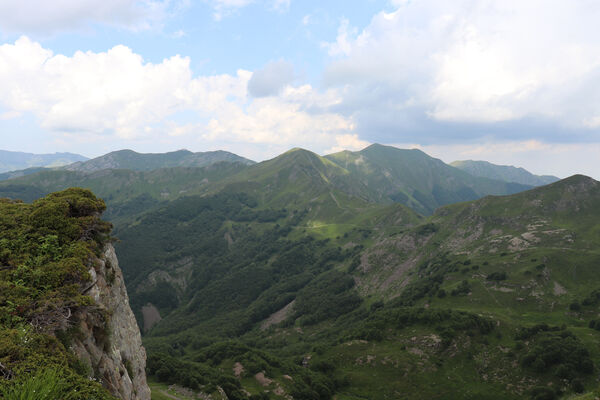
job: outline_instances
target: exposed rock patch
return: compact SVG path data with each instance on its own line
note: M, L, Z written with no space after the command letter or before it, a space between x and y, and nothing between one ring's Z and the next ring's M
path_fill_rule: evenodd
M554 286L553 291L554 295L558 296L563 295L567 293L567 290L557 282L554 282Z
M159 311L155 306L150 303L146 304L148 305L143 306L141 310L142 312L143 318L144 332L148 332L152 327L162 319Z
M145 375L146 353L141 340L141 335L133 313L129 305L129 300L113 245L109 244L105 246L103 255L89 271L93 284L86 293L93 298L101 313L81 313L74 316L84 339L74 339L71 349L82 361L90 367L93 375L115 396L124 400L150 400L150 390L147 384ZM105 315L103 321L98 315Z
M293 300L283 308L272 314L264 321L261 324L261 330L265 330L271 326L279 323L283 321L290 315L293 310L293 307L295 303L295 300Z

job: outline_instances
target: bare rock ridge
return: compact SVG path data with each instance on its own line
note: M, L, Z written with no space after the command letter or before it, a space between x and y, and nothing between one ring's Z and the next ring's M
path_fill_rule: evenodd
M140 332L130 305L121 270L112 244L106 244L103 255L89 271L92 278L92 284L86 291L100 309L100 313L83 313L74 316L80 328L81 336L73 341L72 350L82 362L90 367L90 372L117 398L125 400L150 400L151 396L145 375L146 353L142 343ZM105 320L99 320L98 315L103 315Z

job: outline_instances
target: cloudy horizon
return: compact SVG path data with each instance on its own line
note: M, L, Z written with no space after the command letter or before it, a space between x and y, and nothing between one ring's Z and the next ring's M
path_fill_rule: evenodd
M258 161L270 158L292 147L302 147L323 154L345 149L355 151L373 143L420 149L446 162L462 159L486 160L498 164L521 166L535 173L565 177L579 172L600 179L600 4L587 0L562 1L398 0L374 0L350 4L337 0L329 2L286 0L62 0L51 4L34 0L7 1L0 4L0 126L3 150L40 153L71 152L93 157L126 147L141 152L163 152L185 148L193 151L226 150Z

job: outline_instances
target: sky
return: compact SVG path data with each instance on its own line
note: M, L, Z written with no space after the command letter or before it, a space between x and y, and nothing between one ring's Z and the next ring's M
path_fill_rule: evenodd
M373 143L420 149L447 162L465 159L485 160L500 164L521 166L535 173L566 177L579 172L600 180L600 23L600 2L593 0L266 0L4 0L0 2L0 149L38 153L71 152L93 157L124 148L145 152L227 150L260 162L297 146L323 154L344 150L359 150Z

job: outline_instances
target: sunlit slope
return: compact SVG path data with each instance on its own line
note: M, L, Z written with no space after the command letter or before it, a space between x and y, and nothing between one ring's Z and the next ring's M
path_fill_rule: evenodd
M421 213L430 214L440 206L462 201L473 200L489 194L501 195L515 193L529 188L528 186L475 177L431 157L419 150L407 150L375 144L357 152L345 151L325 156L330 160L347 170L363 185L374 200L380 202L398 202L406 205Z

